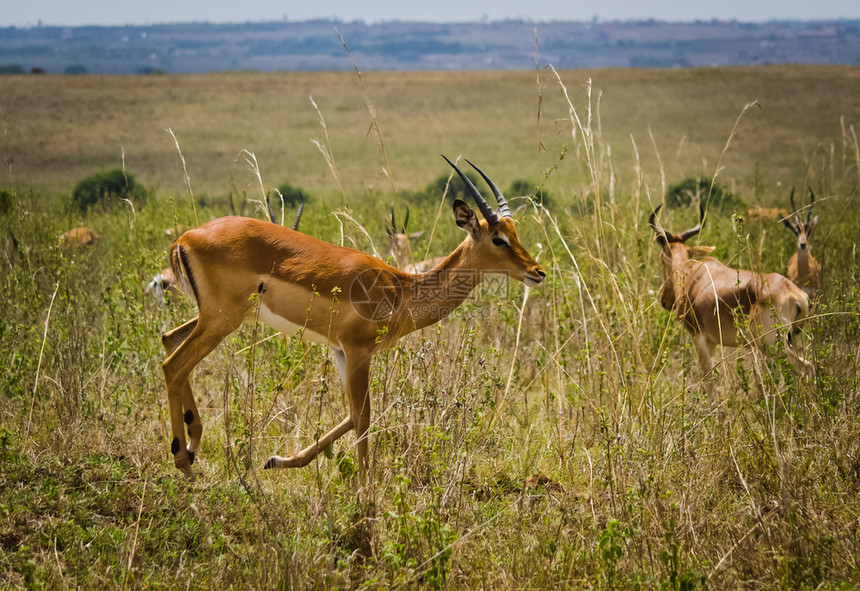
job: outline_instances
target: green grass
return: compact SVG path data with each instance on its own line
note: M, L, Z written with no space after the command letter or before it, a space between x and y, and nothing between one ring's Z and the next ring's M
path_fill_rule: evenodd
M860 584L860 481L858 220L857 68L787 68L559 73L582 125L577 131L554 73L515 73L364 74L365 96L352 74L237 74L159 78L11 77L0 99L5 115L3 154L15 163L2 180L15 201L0 223L19 242L1 276L0 393L0 588L668 588L853 588ZM544 184L553 198L548 212L531 207L518 214L521 241L549 271L548 281L527 293L520 284L481 291L453 320L411 335L373 361L371 467L366 485L357 482L352 433L303 470L261 471L269 454L287 455L342 420L347 407L326 349L246 324L198 366L193 382L205 432L192 483L175 470L170 456L160 337L163 326L176 326L195 313L186 301L165 309L143 296L143 284L166 263L167 227L195 222L169 126L183 149L200 222L237 210L261 217L248 200L260 198L259 181L236 156L244 148L256 154L265 189L288 181L311 194L300 228L308 234L370 250L370 241L350 219L332 212L345 206L383 252L388 207L410 205L410 230L435 227L413 249L442 255L463 239L440 195L422 196L421 189L447 171L438 153L467 155L504 187L520 177ZM803 334L805 353L817 366L813 379L796 375L780 351L724 350L714 377L702 382L690 340L657 299L661 268L646 218L667 184L717 172L718 180L748 205L785 206L790 185L814 187L821 221L811 247L826 272L825 292ZM735 267L784 272L795 241L779 223L743 220L743 210L709 217L700 242L717 245L716 256ZM95 171L118 166L124 148L127 169L152 190L146 205L76 213L64 206L75 183ZM94 249L63 252L56 246L58 234L85 223L101 235ZM664 211L661 224L675 230L695 224L695 210ZM339 185L312 139L322 140L334 156ZM372 134L365 98L372 101L384 145ZM331 138L327 142L308 93L319 106ZM381 169L387 158L397 194ZM761 102L737 120L744 104ZM719 161L736 122L738 132ZM591 103L584 85L592 77Z

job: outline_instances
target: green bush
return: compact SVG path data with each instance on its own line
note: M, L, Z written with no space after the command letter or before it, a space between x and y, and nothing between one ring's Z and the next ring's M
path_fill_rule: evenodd
M531 197L536 203L540 203L545 207L550 207L551 199L549 192L545 189L538 191L538 184L524 179L518 179L513 181L509 189L505 194L509 201L515 198L524 196Z
M120 199L128 199L137 206L143 205L146 198L146 191L144 187L136 182L133 176L120 169L115 169L109 171L99 172L78 182L74 188L71 196L72 204L81 211L86 211L92 207L98 205L104 207L112 207L120 203Z
M0 189L0 215L4 215L12 211L16 200L15 194L11 190L5 189Z
M462 180L455 174L451 179L450 185L448 189L447 197L452 201L460 199L471 203L471 199ZM443 174L428 185L425 191L432 199L437 199L443 194L448 183L449 175ZM484 181L479 181L477 175L471 172L464 173L478 189L482 191L480 183Z
M285 183L280 185L277 189L280 193L283 199L285 205L293 208L297 207L300 202L309 202L309 196L303 189L293 186L288 183Z
M727 211L741 204L741 200L718 183L714 183L713 189L711 189L711 180L704 177L694 178L690 177L678 183L669 187L666 196L666 207L672 208L688 207L702 201L711 209Z

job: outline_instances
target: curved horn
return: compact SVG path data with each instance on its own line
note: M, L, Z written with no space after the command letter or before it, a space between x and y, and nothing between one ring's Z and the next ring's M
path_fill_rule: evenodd
M665 230L661 227L660 227L656 221L656 216L659 211L662 207L662 204L656 207L649 216L648 220L649 224L655 231L665 233Z
M458 174L463 181L476 203L480 211L490 225L495 225L499 223L499 217L492 209L481 195L469 178L453 163L446 156L441 155Z
M665 229L660 226L656 220L656 216L659 211L662 207L662 204L656 207L649 216L648 220L649 224L658 236L663 238L667 243L670 235Z
M295 217L292 225L292 229L297 231L304 207L305 204L304 199L301 199L297 209L297 213Z
M704 221L705 215L705 208L704 204L700 203L700 210L699 223L695 227L685 231L679 234L677 238L680 242L684 242L690 238L694 236L700 232Z
M790 195L790 201L792 209L792 212L796 226L798 227L800 226L800 222L796 206L795 205L793 197L795 191L793 186Z
M809 188L810 198L810 204L807 213L806 221L807 227L809 226L811 217L811 213L814 203L814 199L815 199L813 191L811 187L807 187Z
M406 209L406 213L402 231L405 235L408 225L409 217L409 208L407 205Z
M511 214L510 209L502 193L489 177L479 168L467 159L465 159L482 177L488 185L493 193L499 205L498 214L502 217L512 217Z
M396 226L395 218L395 214L393 206L392 205L391 210L391 211L390 233L397 233Z
M266 212L270 222L276 224L278 223L275 217L275 215L270 202L270 197L269 193L266 193L265 200L266 208Z

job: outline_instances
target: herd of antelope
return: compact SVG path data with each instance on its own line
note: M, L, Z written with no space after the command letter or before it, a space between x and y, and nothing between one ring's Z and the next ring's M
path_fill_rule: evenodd
M502 273L531 287L541 284L547 273L520 243L508 203L491 178L466 159L492 191L499 208L495 211L456 164L443 157L463 181L483 220L461 199L453 201L453 220L467 235L451 254L414 263L410 241L420 238L424 231L408 233L409 209L399 228L392 208L388 233L391 265L363 252L321 241L298 231L302 203L291 229L278 224L267 200L268 221L239 217L222 217L191 230L175 228L177 237L170 250L170 267L159 272L145 289L163 302L167 293L187 295L197 305L197 316L162 336L167 357L163 363L172 433L171 449L176 467L189 476L202 439L202 423L189 380L192 370L255 310L260 321L279 331L330 347L349 405L349 416L306 448L288 457L271 456L264 468L304 467L329 445L350 430L356 430L358 464L362 476L368 466L368 430L370 423L369 371L373 354L394 345L402 336L445 319L488 274ZM788 264L788 276L731 268L710 255L715 247L686 244L701 231L707 211L701 206L698 225L675 235L657 222L658 207L648 216L662 262L661 305L674 313L693 340L703 377L712 372L712 355L717 345L733 347L780 342L797 372L808 374L812 368L799 352L799 332L821 287L821 267L810 252L809 240L819 218L811 216L815 198L811 189L804 222L795 206L793 189L790 198L792 211L751 209L749 216L778 217L797 238L797 250ZM60 246L92 246L98 241L96 233L87 228L76 228L59 237Z
M700 206L699 224L677 235L668 231L656 221L659 206L649 215L649 222L661 251L663 281L660 292L660 302L665 309L673 311L692 338L703 374L708 374L713 368L711 358L717 345L735 347L750 343L776 345L778 333L783 332L786 355L798 371L809 374L811 366L798 352L798 335L810 309L810 299L816 296L820 283L820 266L809 253L808 240L818 218L810 219L814 195L810 188L810 203L805 224L799 221L792 194L791 201L795 225L785 217L781 220L798 236L797 251L789 260L789 278L777 273L767 273L731 268L710 255L715 247L698 245L689 246L685 243L700 232L705 218L705 206ZM751 335L743 334L747 327Z

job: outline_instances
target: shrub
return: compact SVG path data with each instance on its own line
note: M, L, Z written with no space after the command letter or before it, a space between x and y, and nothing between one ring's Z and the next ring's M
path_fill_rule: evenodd
M729 210L735 206L742 204L740 200L718 183L715 183L711 191L711 180L704 177L694 178L690 177L678 183L669 187L666 196L666 207L672 208L688 207L701 201L708 201L707 205L710 209Z
M15 194L11 190L5 189L0 189L0 216L9 213L13 208L16 201Z
M308 202L309 196L303 189L293 186L288 183L284 183L277 188L283 198L285 206L296 208L300 202Z
M450 200L461 199L470 203L471 198L467 192L465 184L455 173L451 180L447 195ZM445 174L438 177L428 185L425 191L432 199L437 199L443 194L448 183L449 175ZM479 181L477 175L471 172L466 172L466 175L474 185L480 189Z
M121 168L108 171L99 172L78 182L72 193L72 204L80 210L85 211L94 206L112 207L119 203L121 199L127 199L131 201L137 206L141 205L145 202L146 194L145 188L137 183L132 175L125 173Z
M511 184L510 188L505 194L509 201L515 198L524 196L529 197L537 203L541 204L545 207L549 207L551 200L549 192L545 189L538 191L538 184L524 179L517 179Z

